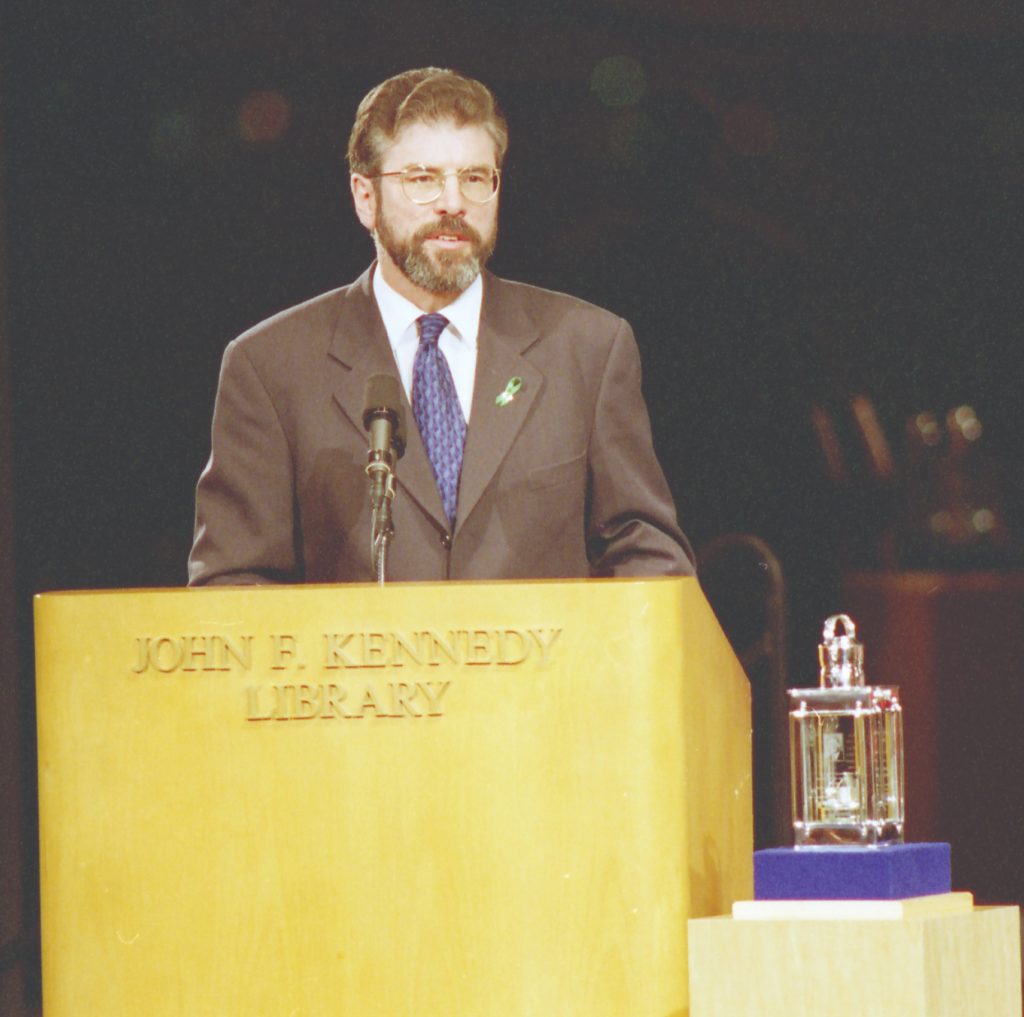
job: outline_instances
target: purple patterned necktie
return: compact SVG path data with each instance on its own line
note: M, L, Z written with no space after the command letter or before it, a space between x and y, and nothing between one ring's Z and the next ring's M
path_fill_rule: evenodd
M412 390L413 412L432 467L450 526L454 529L458 489L466 431L466 425L448 363L437 343L449 321L441 314L426 314L416 320L420 341L414 360Z

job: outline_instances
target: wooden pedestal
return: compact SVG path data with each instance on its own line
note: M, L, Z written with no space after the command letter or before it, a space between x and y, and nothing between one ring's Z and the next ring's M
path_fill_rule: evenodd
M960 914L911 915L900 919L767 919L743 920L726 917L691 919L689 926L690 1017L849 1017L850 1013L877 1017L1021 1017L1020 915L1017 907L983 907Z

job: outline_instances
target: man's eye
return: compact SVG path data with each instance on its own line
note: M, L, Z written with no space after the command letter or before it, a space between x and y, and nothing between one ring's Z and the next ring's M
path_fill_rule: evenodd
M405 179L410 183L417 185L424 185L436 183L437 175L423 171L410 172L405 175Z
M488 182L490 179L490 174L484 171L478 170L468 170L460 174L460 178L464 183L475 184Z

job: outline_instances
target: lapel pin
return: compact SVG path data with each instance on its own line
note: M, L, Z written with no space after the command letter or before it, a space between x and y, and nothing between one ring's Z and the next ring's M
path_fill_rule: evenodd
M502 407L509 405L513 400L514 396L520 391L523 385L523 378L516 376L510 378L504 390L497 395L495 402L497 406Z

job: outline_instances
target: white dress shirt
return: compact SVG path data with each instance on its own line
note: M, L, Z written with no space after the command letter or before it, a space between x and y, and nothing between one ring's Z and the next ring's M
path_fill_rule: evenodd
M449 365L464 418L468 425L473 394L477 353L477 344L483 293L482 281L479 274L471 285L452 303L440 311L449 322L439 338L439 346ZM415 320L426 313L392 288L383 278L378 266L374 266L372 280L373 292L380 311L403 386L411 405L413 365L420 338Z

